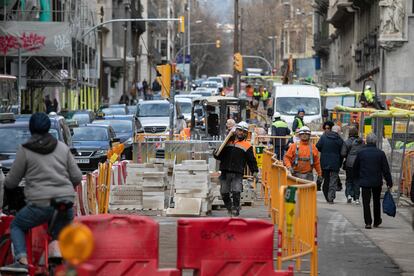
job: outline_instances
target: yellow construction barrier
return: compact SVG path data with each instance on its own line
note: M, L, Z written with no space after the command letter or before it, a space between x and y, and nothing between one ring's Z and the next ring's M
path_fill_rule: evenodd
M289 175L288 171L281 162L275 159L272 152L266 151L263 158L262 179L262 188L264 195L265 203L268 207L272 218L272 222L278 226L278 252L277 263L278 269L282 269L282 263L291 260L296 260L296 270L301 271L301 258L310 255L310 276L316 276L318 272L317 233L317 218L316 195L317 187L315 182L300 179Z

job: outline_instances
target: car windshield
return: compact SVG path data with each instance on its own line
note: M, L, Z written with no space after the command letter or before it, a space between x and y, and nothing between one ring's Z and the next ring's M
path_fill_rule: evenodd
M104 108L103 110L102 108L102 112L106 115L126 115L126 113L125 108Z
M83 114L81 113L77 113L79 114L74 114L72 118L73 119L77 121L79 125L81 125L90 123L90 119L89 115L84 113Z
M210 78L207 80L216 82L218 83L221 83L222 81L222 79L218 78Z
M139 117L168 117L169 115L169 104L167 103L155 103L153 104L140 104L137 113L138 118Z
M137 109L137 106L135 105L130 106L126 107L128 108L129 114L135 114Z
M290 97L281 97L276 99L276 111L277 111L283 115L296 115L297 113L298 108L300 107L304 108L306 116L307 115L316 115L320 114L320 102L318 98L312 98Z
M31 136L31 132L30 134L29 128L24 128L20 127L22 128L9 128L0 130L0 152L3 153L16 153L18 149L19 145L20 145L26 142ZM57 139L59 139L59 137L58 133L56 129L50 129L49 132L53 136Z
M126 120L103 120L101 121L96 121L92 122L95 124L104 125L109 125L112 127L116 134L125 133L131 133L133 130L132 125L133 127L132 121Z
M75 141L107 141L108 139L107 131L105 128L101 127L91 127L87 126L89 127L81 127L75 128L73 129L74 135L73 133L72 140Z
M179 105L181 110L181 113L191 113L192 106L191 102L178 102Z
M206 82L202 84L202 87L211 88L217 88L218 86L217 82Z

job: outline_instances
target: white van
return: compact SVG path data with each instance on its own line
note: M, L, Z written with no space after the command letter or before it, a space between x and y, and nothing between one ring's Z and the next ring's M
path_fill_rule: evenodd
M298 108L303 108L305 112L304 122L313 130L319 129L322 122L322 112L320 91L318 87L309 85L274 85L273 90L274 104L273 109L281 114L281 118L285 120L291 128L296 114L297 116Z

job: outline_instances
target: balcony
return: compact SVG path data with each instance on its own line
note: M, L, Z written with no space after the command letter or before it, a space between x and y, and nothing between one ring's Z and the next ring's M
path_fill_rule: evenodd
M353 0L330 0L330 4L328 12L327 21L329 22L337 28L341 28L342 26L346 24L347 21L350 17L349 18L350 12L354 11L353 10L352 6L353 4Z
M316 34L314 34L314 44L313 48L318 56L327 56L329 55L329 51L331 40L329 37L320 33Z

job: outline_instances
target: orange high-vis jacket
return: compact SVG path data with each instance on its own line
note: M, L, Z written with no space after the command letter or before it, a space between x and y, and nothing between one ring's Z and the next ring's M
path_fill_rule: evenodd
M300 141L299 144L293 143L290 146L284 157L284 162L285 166L289 169L289 168L293 167L294 171L302 174L311 173L314 168L319 176L322 176L322 172L320 164L319 152L314 144L310 144L307 142ZM313 165L311 165L310 150L310 146L312 147ZM296 156L296 150L298 153L297 164L295 164ZM298 145L298 150L296 149Z
M181 130L180 135L181 139L184 140L189 140L191 136L191 129L187 127L188 128L183 128L185 129Z

